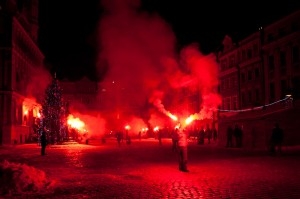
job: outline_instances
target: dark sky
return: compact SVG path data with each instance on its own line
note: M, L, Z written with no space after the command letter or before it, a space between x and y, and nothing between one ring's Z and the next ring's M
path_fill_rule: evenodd
M257 30L259 26L272 22L287 14L300 8L300 1L290 0L267 1L263 3L265 1L223 1L177 0L141 0L141 9L150 13L158 13L172 28L176 36L179 49L184 46L193 42L199 43L202 53L209 53L216 49L226 34L239 38L244 36ZM100 0L44 0L40 2L40 32L39 45L47 60L47 64L53 68L52 71L56 71L59 78L77 79L85 75L92 79L99 79L95 70L96 52L96 32L97 24L101 18L102 10L100 4Z

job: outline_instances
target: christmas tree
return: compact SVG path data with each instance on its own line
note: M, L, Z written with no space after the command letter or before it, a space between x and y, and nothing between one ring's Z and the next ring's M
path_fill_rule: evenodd
M45 92L45 97L44 101L42 105L42 129L45 129L47 138L48 139L48 143L53 144L59 143L63 141L65 137L65 109L64 104L62 98L62 89L60 88L58 80L57 81L56 76L52 81L47 88Z

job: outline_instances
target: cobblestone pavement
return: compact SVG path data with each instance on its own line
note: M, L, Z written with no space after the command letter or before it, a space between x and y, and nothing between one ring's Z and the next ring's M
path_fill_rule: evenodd
M47 156L40 156L40 148L35 144L29 144L0 148L0 160L6 160L14 162L24 163L45 171L48 177L54 183L50 188L39 193L17 194L10 197L6 196L3 198L72 198L127 199L143 198L147 199L180 198L200 198L233 199L237 198L254 199L262 198L271 199L300 199L300 150L287 148L281 156L269 156L265 151L257 150L231 149L219 147L214 144L199 146L192 142L189 146L189 154L188 173L180 172L178 169L176 153L171 150L171 140L164 139L161 147L156 140L133 140L131 145L122 144L119 148L113 139L102 145L98 144L82 145L78 144L50 146L46 150Z

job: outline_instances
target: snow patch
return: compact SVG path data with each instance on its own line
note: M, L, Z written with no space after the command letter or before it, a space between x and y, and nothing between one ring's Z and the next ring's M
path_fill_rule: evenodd
M15 194L29 192L38 192L45 189L49 187L51 183L52 182L47 179L45 172L43 171L27 165L26 164L14 163L4 160L0 165L0 195Z

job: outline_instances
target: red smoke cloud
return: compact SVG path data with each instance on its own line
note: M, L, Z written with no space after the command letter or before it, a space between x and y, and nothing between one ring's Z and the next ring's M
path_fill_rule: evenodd
M197 82L199 90L201 95L202 105L205 108L209 108L216 109L221 103L221 98L217 92L217 87L219 83L218 76L218 65L214 54L204 55L198 50L197 45L191 45L181 50L181 59L184 66L190 70L192 75L195 77L196 81L192 82Z
M26 90L26 96L34 98L43 97L44 97L46 88L50 83L52 79L51 75L45 68L41 66L42 67L28 67L30 76L27 80L29 82L24 83L24 85L27 85ZM38 99L38 101L42 101L42 99Z
M195 45L189 46L183 49L178 56L175 51L176 38L171 28L161 17L156 14L150 14L139 10L140 0L105 0L101 2L105 11L99 24L99 50L98 63L99 71L103 71L102 67L108 66L108 71L101 85L104 92L100 92L99 98L101 102L101 108L117 112L118 118L122 120L127 118L130 114L134 114L140 118L140 111L147 111L145 104L150 102L162 112L169 112L164 107L163 103L168 101L168 107L173 106L183 106L175 103L186 103L181 101L176 100L177 96L170 96L175 99L162 98L170 95L174 90L184 88L193 89L197 88L201 93L201 98L202 106L208 106L215 109L220 103L220 98L217 94L216 88L218 84L218 66L215 60L215 57L211 55L205 56L200 52ZM163 94L159 96L155 94L158 90ZM158 107L156 102L162 102Z
M80 121L84 123L84 127L83 127L88 133L86 138L95 137L100 137L104 135L106 128L105 130L105 125L106 123L104 119L98 115L94 116L93 115L88 113L84 114L77 112L73 111L71 116L70 114L69 117L80 120Z

